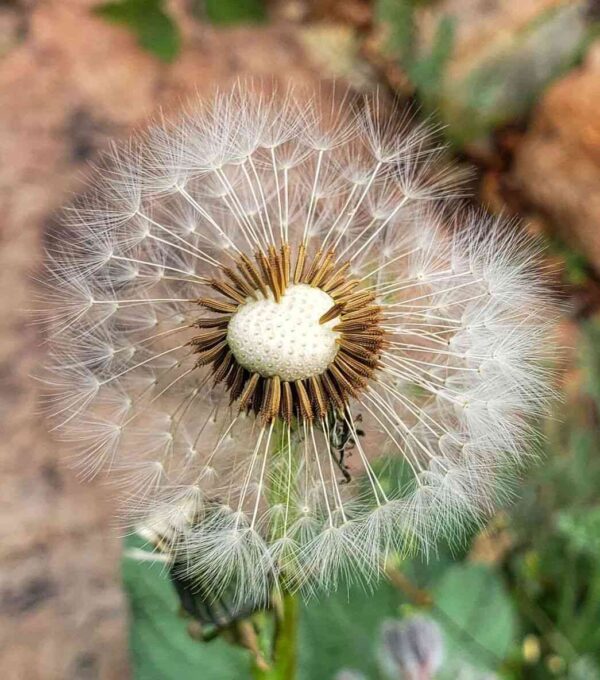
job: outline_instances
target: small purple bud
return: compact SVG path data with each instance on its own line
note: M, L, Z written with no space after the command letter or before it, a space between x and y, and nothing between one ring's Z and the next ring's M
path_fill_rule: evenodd
M366 676L361 673L361 672L354 669L342 669L336 673L334 680L367 680Z
M398 673L405 680L431 680L436 672L440 668L443 658L443 636L439 625L432 619L425 616L417 615L405 620L389 620L384 622L381 629L381 656L386 668L390 670L396 677Z

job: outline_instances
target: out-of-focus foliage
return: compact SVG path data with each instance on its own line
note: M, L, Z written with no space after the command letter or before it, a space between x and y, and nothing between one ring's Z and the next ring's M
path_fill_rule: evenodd
M205 17L211 22L217 25L221 25L241 23L254 23L263 21L267 18L264 4L262 0L196 0L195 6L198 14Z
M126 26L136 35L141 46L154 54L163 61L172 61L179 53L181 40L179 29L174 21L165 9L163 0L120 0L116 2L108 2L95 7L95 12L106 20Z
M165 0L118 0L101 4L95 7L94 11L106 20L126 26L135 34L140 45L163 61L169 62L177 57L181 49L181 37L179 28L165 7ZM195 15L217 25L223 25L241 23L254 23L262 21L266 18L265 6L261 0L196 0L192 8Z
M596 677L600 669L600 344L600 324L587 321L582 327L579 348L579 373L572 380L580 382L581 391L575 399L570 398L561 410L561 420L548 422L544 458L520 493L523 497L511 514L508 530L511 534L513 545L504 560L503 566L514 601L518 607L525 630L540 639L540 659L529 665L521 666L531 678L547 678L552 668L564 667L558 677Z
M432 589L433 615L444 628L447 658L469 661L474 667L496 671L513 647L517 636L517 624L514 609L497 570L484 564L456 564L448 567Z
M600 410L600 321L585 323L580 360L580 365L582 376L583 385L586 392L591 398L595 407L596 419L595 425L598 425L598 413Z
M549 252L558 256L561 260L565 277L569 284L576 286L580 286L586 284L589 280L591 272L590 264L582 253L566 244L563 240L555 236L548 236L547 241Z
M421 590L426 587L433 603L425 608L443 631L446 649L444 667L454 669L464 666L489 672L497 669L517 641L517 627L512 605L498 571L485 565L453 564L448 556L441 556L429 565L415 563L401 567L417 574ZM186 631L186 619L178 615L178 600L162 565L125 557L124 576L132 611L131 644L136 679L159 680L172 677L184 679L197 677L198 668L202 668L204 680L219 680L224 677L249 677L248 656L221 640L204 643L192 641ZM382 582L374 592L367 592L358 586L340 590L335 594L313 600L303 606L300 614L298 680L332 679L344 666L361 672L369 679L385 678L379 656L381 626L385 620L415 611L417 606L406 591L389 582Z
M159 562L139 562L126 555L123 561L122 573L130 607L131 625L129 639L135 680L198 680L200 668L201 676L208 680L247 676L249 665L248 654L222 639L213 640L210 644L201 644L188 634L186 620L180 612L180 606L164 565ZM141 542L129 538L128 545L130 549L140 546Z
M546 85L576 62L590 37L591 31L584 2L541 3L537 12L533 16L523 13L524 20L502 26L484 39L476 41L463 39L463 33L478 33L480 27L468 23L481 20L473 3L430 2L426 0L376 0L376 21L380 35L380 48L386 57L395 60L404 71L426 111L437 116L446 125L449 139L459 146L485 139L497 127L524 115Z
M411 80L423 101L429 109L433 109L440 94L448 62L452 55L455 39L455 18L449 14L440 17L432 44L428 47L419 45L415 15L419 5L426 4L415 0L379 0L377 4L376 19L384 29L384 41L383 49L391 56L397 58Z
M593 508L587 508L578 511L570 510L565 510L559 513L558 518L558 527L567 540L570 548L582 554L596 555L600 555L600 506Z

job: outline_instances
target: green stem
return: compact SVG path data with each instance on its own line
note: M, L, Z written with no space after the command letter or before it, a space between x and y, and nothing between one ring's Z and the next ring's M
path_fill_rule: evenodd
M297 598L293 595L288 594L283 598L281 615L276 630L276 636L274 648L274 667L275 673L272 677L278 680L293 680L296 674L297 654L298 612L299 606Z
M271 652L271 660L266 669L255 663L252 676L257 680L294 680L296 676L297 652L297 625L299 605L296 597L288 593L281 596L274 609L275 622ZM295 471L293 467L298 462L286 458L292 452L287 448L294 445L295 433L290 432L285 425L276 428L273 440L275 444L272 454L277 464L273 468L268 495L268 501L271 506L280 505L288 508L290 491L290 479ZM272 527L273 539L283 537L292 518L287 515Z
M253 677L257 680L294 680L296 676L297 658L297 626L299 605L296 597L289 594L283 597L277 616L274 637L272 660L268 669L259 668L255 665L253 669Z

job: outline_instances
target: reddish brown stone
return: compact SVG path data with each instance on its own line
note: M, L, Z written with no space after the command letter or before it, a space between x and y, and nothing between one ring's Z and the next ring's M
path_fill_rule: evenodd
M532 124L517 153L512 178L513 183L540 212L549 218L568 243L577 244L600 273L600 115L600 43L589 52L585 65L566 76L549 89L534 113Z

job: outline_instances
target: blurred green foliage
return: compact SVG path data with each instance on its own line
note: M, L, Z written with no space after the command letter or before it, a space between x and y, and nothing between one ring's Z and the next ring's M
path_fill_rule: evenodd
M428 3L417 0L378 0L376 4L376 21L385 28L387 40L384 48L388 51L390 56L396 57L416 89L421 100L428 110L435 110L446 68L453 51L455 38L455 18L446 14L440 18L431 47L426 49L419 45L415 14L419 7Z
M252 23L261 22L266 19L266 12L264 4L262 0L196 0L196 13L204 17L214 24L219 25L223 25L241 23Z
M181 49L181 35L178 26L165 8L166 0L119 0L98 5L93 9L95 13L107 20L125 26L135 34L141 47L150 52L163 61L170 62L177 57ZM266 11L262 0L194 0L193 11L195 15L217 25L224 25L240 23L256 23L266 19Z
M562 239L555 235L546 235L546 241L549 252L560 257L562 264L566 281L570 284L576 286L580 286L586 284L590 278L591 268L589 263L583 254L563 241Z
M573 65L581 56L594 31L587 21L583 3L569 0L540 7L533 17L524 11L524 20L501 26L496 35L490 34L486 40L474 41L466 52L458 37L459 33L478 14L470 3L445 5L424 0L376 0L376 23L382 30L384 38L381 49L387 57L397 61L406 74L426 112L437 117L444 124L449 140L459 147L484 140L498 127L525 115L546 85ZM423 28L423 6L427 6L428 21L434 24L433 36L426 40Z
M99 5L94 8L95 13L107 20L115 23L122 24L134 32L140 45L162 60L168 62L173 60L179 52L181 43L180 33L176 24L166 11L163 0L121 0L116 2L109 2Z
M155 562L139 562L126 556L123 561L122 574L129 601L131 621L129 641L135 680L196 680L200 677L210 680L248 676L249 654L229 644L223 639L218 639L206 644L199 643L188 634L186 619L179 613L180 605L163 563ZM142 546L141 542L134 537L127 540L128 549Z
M513 546L504 559L503 569L526 631L539 637L541 644L540 662L527 666L527 678L551 678L546 662L554 655L564 663L566 671L558 676L568 678L584 666L590 674L576 677L593 678L600 668L600 374L600 324L596 320L582 324L578 353L581 392L561 407L561 419L546 423L546 441L543 459L520 490L521 500L511 511L509 530L513 537Z
M600 555L600 507L594 507L581 510L567 510L561 511L558 515L558 529L563 534L567 541L569 549L573 550L582 554L588 554L591 556Z
M516 643L518 626L513 606L497 570L482 564L454 564L446 569L438 582L434 584L431 593L434 605L433 614L445 631L446 664L451 666L451 659L456 666L463 660L468 661L472 667L497 671Z
M123 568L124 580L131 606L131 628L130 643L136 678L140 680L196 679L201 668L203 680L220 680L225 677L250 677L250 660L248 654L220 639L205 643L192 640L186 632L186 619L177 614L179 607L176 595L162 564L136 560L126 555ZM302 606L299 625L298 680L333 679L341 667L354 668L374 680L382 677L379 660L379 630L384 620L413 611L415 606L403 591L384 581L371 593L358 586L341 588L334 594L311 601ZM441 558L443 563L432 569L414 565L433 595L433 605L429 614L441 625L445 638L447 668L456 668L465 662L474 668L491 671L499 666L516 640L516 621L512 605L499 574L485 565L451 564L447 558Z

